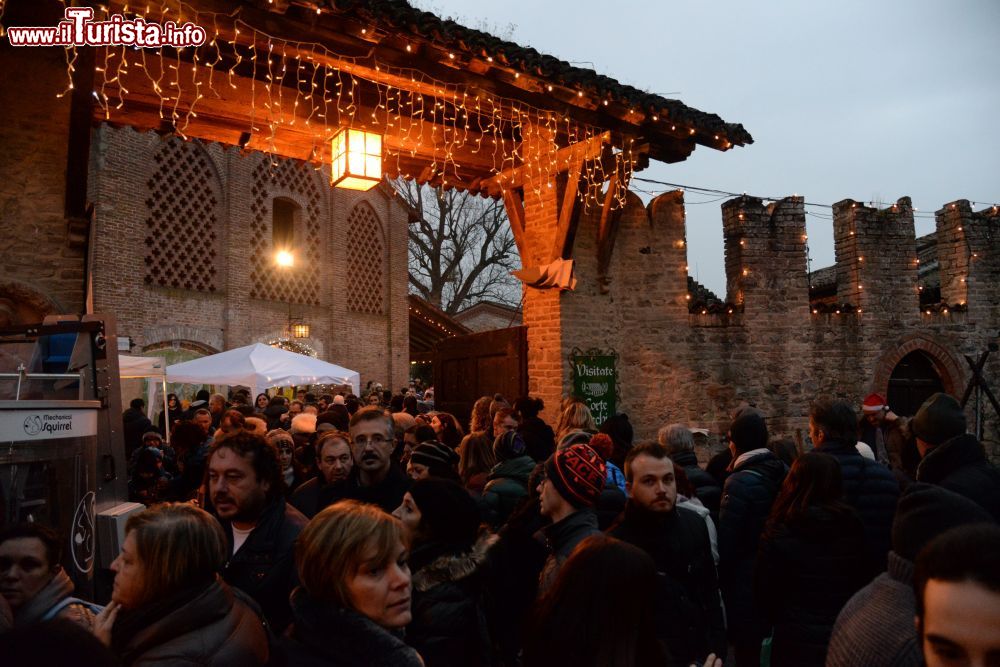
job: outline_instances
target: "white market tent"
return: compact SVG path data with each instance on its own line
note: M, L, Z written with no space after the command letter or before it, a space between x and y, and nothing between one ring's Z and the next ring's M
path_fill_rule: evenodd
M349 384L356 395L360 389L360 373L305 355L295 353L271 346L258 343L251 345L168 366L166 370L166 382L177 383L235 385L248 386L254 396L268 387L314 384Z
M148 384L146 404L149 418L153 418L153 407L155 403L156 390L158 386L162 389L162 396L164 415L168 414L167 395L166 361L164 357L139 357L124 355L119 355L118 359L119 367L119 375L121 379L148 379L153 380ZM169 445L169 429L165 439Z

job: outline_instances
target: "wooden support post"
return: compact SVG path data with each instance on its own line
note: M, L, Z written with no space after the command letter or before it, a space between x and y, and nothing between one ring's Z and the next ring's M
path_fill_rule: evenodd
M616 239L620 219L625 207L617 205L621 187L619 176L617 170L610 178L608 190L604 198L598 232L598 279L602 293L607 293L610 280L608 274L611 257Z
M523 199L523 189L518 189L508 188L503 191L503 199L513 236L521 258L522 266L526 265L527 259L526 255L527 249L525 238L525 217Z
M576 164L571 167L564 176L560 173L561 187L561 195L559 200L560 212L556 235L550 260L570 259L582 208L582 203L578 193L587 187L584 171L584 160L580 159Z

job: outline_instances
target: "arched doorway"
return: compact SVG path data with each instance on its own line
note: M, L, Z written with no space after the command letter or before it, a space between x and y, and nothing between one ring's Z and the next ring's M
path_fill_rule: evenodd
M901 416L913 416L925 400L934 393L944 391L944 384L936 369L932 359L923 351L917 350L903 356L893 369L888 384L887 401L892 411Z

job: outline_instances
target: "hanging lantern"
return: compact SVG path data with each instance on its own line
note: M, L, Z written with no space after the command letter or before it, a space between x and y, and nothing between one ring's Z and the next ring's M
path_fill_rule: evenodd
M310 328L308 324L302 323L294 323L292 329L293 337L297 339L308 338L310 334Z
M355 129L344 129L332 138L332 157L331 186L355 190L366 191L378 184L382 178L382 135Z

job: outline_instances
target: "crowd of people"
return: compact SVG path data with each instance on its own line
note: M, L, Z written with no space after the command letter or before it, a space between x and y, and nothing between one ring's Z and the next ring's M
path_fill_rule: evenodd
M622 413L597 426L584 402L566 398L554 429L539 417L545 405L534 398L483 397L475 403L467 429L453 415L434 410L432 390L391 392L373 386L362 396L299 393L296 398L198 393L186 406L174 394L154 427L138 398L124 414L131 497L148 508L128 519L122 551L111 565L115 583L107 606L73 596L73 584L61 568L60 539L36 523L8 526L0 535L0 655L40 665L71 655L71 664L286 665L367 665L503 667L554 665L632 666L873 666L1000 665L1000 474L967 428L962 407L948 394L934 394L910 420L896 417L876 394L857 409L843 400L816 400L809 412L809 446L770 438L766 414L751 405L737 408L724 439L729 446L701 465L692 430L680 422L660 427L657 441L634 441L630 420Z

